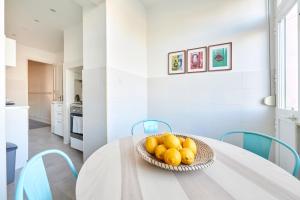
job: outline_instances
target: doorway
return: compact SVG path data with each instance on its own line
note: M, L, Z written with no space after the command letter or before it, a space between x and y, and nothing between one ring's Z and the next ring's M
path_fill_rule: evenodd
M51 64L43 63L35 61L29 60L28 63L28 102L30 107L29 112L29 129L33 129L45 127L50 126L51 122L51 103L54 97L54 66Z

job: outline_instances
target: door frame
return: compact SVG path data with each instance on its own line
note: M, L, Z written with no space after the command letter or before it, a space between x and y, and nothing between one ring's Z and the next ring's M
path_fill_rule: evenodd
M276 98L275 119L275 123L276 137L281 139L280 128L280 120L287 123L290 123L291 128L295 131L295 136L290 136L295 138L295 141L291 142L291 146L297 149L298 145L296 141L298 134L297 136L298 125L300 121L299 119L300 113L299 115L300 105L300 98L298 99L298 111L290 110L279 108L280 95L282 94L281 81L281 76L279 58L279 43L278 39L279 35L278 24L282 19L291 9L298 2L298 12L299 14L300 8L300 0L287 0L278 7L274 4L277 15L274 19L274 35L275 39L274 40L276 52L274 57L275 61L276 68L275 72ZM300 70L299 66L300 60L300 34L299 36L300 30L300 18L298 14L298 85L298 93L299 97L300 97ZM275 152L276 156L275 157L275 161L280 167L280 146L276 144Z

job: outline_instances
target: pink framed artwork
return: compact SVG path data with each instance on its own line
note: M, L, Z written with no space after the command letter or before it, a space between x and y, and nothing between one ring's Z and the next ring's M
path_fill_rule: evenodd
M189 73L202 72L206 72L207 70L207 48L205 47L199 47L201 48L188 49L187 52L187 72Z

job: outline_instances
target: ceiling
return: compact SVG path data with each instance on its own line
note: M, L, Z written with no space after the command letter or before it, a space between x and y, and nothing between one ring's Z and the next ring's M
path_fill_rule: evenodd
M17 42L28 46L45 50L56 53L63 51L63 30L68 27L80 23L82 20L82 8L72 0L5 0L5 32L6 36L17 40Z
M165 0L141 0L141 2L146 6L144 7L149 8L153 6L158 3L162 3L162 1L167 1ZM172 1L169 2L172 3Z

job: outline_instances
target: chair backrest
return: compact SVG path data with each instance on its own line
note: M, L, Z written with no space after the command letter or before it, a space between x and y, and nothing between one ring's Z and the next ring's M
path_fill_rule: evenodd
M255 132L243 131L234 131L223 134L220 139L222 142L227 136L235 134L243 134L243 148L256 154L266 159L269 159L269 157L271 146L273 141L283 146L290 151L293 155L295 159L295 163L293 171L293 176L298 176L299 169L300 165L300 159L298 154L294 148L282 141L274 137L264 134Z
M61 156L65 159L71 170L73 176L77 178L78 174L76 169L73 164L70 158L63 152L59 150L50 150L44 151L38 154L31 158L21 172L16 189L15 200L24 200L24 190L26 194L28 200L52 200L52 195L49 184L44 164L43 160L43 156L49 154L57 154Z
M138 122L137 122L132 126L131 130L131 134L134 135L134 131L137 126L143 124L143 129L145 134L153 134L158 133L159 129L159 124L166 126L167 130L167 131L172 132L172 128L171 127L168 123L158 120L143 120Z

